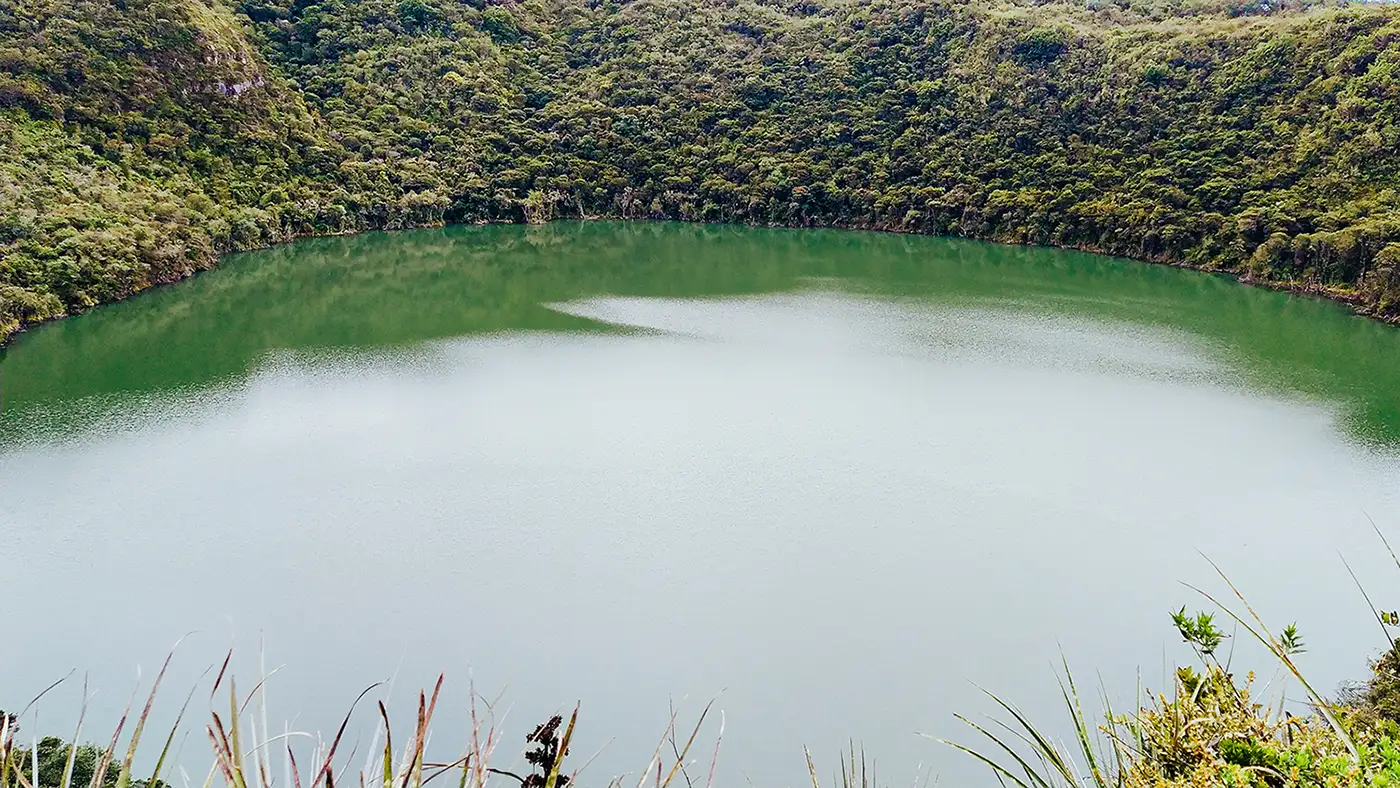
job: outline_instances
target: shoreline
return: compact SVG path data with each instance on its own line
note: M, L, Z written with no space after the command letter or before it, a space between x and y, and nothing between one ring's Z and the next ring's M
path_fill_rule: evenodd
M389 228L368 228L343 232L309 233L258 246L221 252L215 265L205 268L195 268L183 276L155 282L120 299L97 304L84 310L30 323L23 323L9 336L0 336L0 361L9 347L32 329L71 318L191 279L222 266L224 259L232 255L258 251L318 238L346 237L375 232L393 232L461 226L503 225L540 226L558 221L675 222L679 223L795 230L830 229L854 232L871 232L960 239L991 244L1082 252L1102 257L1128 260L1147 265L1157 265L1229 277L1241 286L1254 287L1345 305L1356 316L1390 326L1400 327L1400 314L1384 315L1364 305L1354 291L1343 287L1294 281L1275 281L1255 279L1247 274L1174 260L1141 258L1106 252L1092 247L1012 242L958 234L933 234L876 225L865 226L836 223L812 224L763 224L743 222L702 222L685 219L595 215L575 217L560 217L544 222L487 221L437 222Z

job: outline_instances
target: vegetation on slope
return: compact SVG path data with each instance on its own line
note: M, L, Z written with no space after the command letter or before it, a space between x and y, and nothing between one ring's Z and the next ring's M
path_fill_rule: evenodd
M64 0L0 2L0 274L0 338L24 322L44 319L122 297L213 265L219 252L289 237L315 228L269 217L258 207L270 188L293 189L311 172L331 166L337 157L318 146L321 135L295 93L280 89L249 44L239 21L228 11L189 2L68 2ZM299 209L314 210L314 196L306 191Z
M0 335L208 267L220 253L305 235L469 221L527 221L599 216L874 228L1075 247L1237 273L1253 280L1333 294L1379 316L1400 317L1400 9L1383 3L1287 8L1264 0L1056 0L1041 4L1005 0L240 0L0 0Z

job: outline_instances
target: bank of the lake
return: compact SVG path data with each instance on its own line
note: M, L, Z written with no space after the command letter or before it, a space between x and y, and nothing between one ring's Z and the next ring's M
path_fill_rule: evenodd
M1258 279L1249 274L1223 270L1211 263L1193 263L1161 257L1149 258L1124 258L1147 264L1157 264L1226 277L1246 286L1260 287L1308 298L1322 299L1346 305L1358 315L1392 325L1400 325L1400 312L1379 309L1360 296L1353 286L1297 281ZM289 236L272 244L252 246L235 253L225 254L224 259L259 250L316 238L344 237L369 232L395 232L408 230L441 228L447 225L435 222L409 225L391 230L368 229L343 232L312 233ZM735 226L759 227L769 229L830 229L857 232L880 232L904 235L918 235L923 234L891 226L854 224L801 225L739 223ZM30 328L74 316L63 314L23 324L12 333L0 335L0 353ZM182 271L176 276L152 283L149 288L136 291L117 300L138 296L150 289L171 285L214 268ZM1044 248L1067 249L1107 257L1122 257L1090 245L1078 244L1067 246L1048 245ZM575 220L558 219L553 221L639 221L666 222L675 220L661 219L625 219L619 216L590 216ZM979 238L975 236L951 236L968 240L1023 246L995 238ZM468 226L505 223L475 222Z

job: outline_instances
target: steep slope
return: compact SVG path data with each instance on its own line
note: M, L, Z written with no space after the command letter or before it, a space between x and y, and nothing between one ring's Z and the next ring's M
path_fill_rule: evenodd
M1388 4L1278 9L1263 0L1009 3L932 0L244 0L234 9L176 0L114 6L0 1L0 131L12 139L0 186L12 198L0 207L0 329L114 298L212 263L216 253L307 234L464 221L540 221L563 216L611 216L879 228L1077 247L1234 272L1250 279L1329 293L1385 318L1400 315L1400 11Z
M205 6L198 0L136 0L116 4L99 0L0 0L0 200L0 338L20 325L116 299L214 264L219 251L286 238L318 228L304 217L259 210L269 191L296 189L319 171L331 172L341 156L322 147L299 97L270 76L229 9Z

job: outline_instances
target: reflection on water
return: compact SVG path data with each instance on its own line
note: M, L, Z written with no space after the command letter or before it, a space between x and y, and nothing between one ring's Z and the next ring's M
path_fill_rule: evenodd
M222 270L34 332L17 342L0 364L0 438L8 441L75 429L150 395L186 395L246 378L268 353L406 347L429 340L514 330L599 331L606 326L547 306L602 295L685 298L787 292L811 287L904 296L941 304L987 306L1033 314L1120 322L1192 334L1260 388L1326 401L1340 409L1346 429L1358 440L1400 443L1400 331L1352 316L1339 306L1240 286L1229 279L1083 254L944 239L836 231L792 231L676 224L560 223L543 227L487 226L322 239L230 258Z

